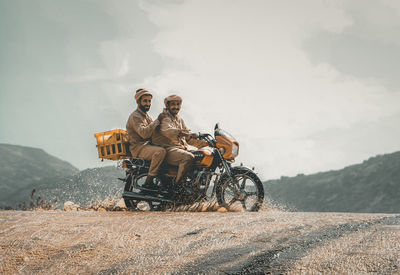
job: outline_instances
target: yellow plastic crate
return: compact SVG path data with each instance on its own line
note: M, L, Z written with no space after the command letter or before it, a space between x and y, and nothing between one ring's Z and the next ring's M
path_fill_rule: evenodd
M97 141L97 146L98 150L99 158L104 159L117 160L122 159L129 158L130 154L128 142L127 134L126 130L120 129L114 129L114 130L98 133L94 135Z

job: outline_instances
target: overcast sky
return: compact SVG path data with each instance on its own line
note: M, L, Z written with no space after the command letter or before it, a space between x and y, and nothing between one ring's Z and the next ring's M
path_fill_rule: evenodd
M172 93L180 94L184 99L181 115L193 131L211 132L216 122L237 138L240 144L239 162L255 167L263 179L337 169L360 162L372 156L400 150L400 5L398 1L322 1L318 0L292 1L217 0L185 1L35 0L1 0L0 6L0 142L43 148L49 153L67 161L81 169L112 164L106 161L102 163L98 160L93 133L124 127L128 116L136 107L133 97L135 89L145 87L154 92L154 98L150 115L156 117L162 108L164 97Z

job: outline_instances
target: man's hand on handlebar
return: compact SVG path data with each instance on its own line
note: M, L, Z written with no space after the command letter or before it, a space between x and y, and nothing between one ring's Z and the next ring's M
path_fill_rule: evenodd
M182 137L185 137L186 138L190 136L190 132L185 131L181 131L179 135Z
M186 138L193 139L198 139L199 137L200 136L196 133L193 133L182 131L180 135Z

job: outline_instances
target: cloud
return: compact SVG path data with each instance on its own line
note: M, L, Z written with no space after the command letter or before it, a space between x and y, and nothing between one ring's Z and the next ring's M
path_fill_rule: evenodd
M186 1L180 4L154 5L143 2L142 6L148 13L151 20L160 30L153 43L156 50L163 57L171 60L160 75L147 78L144 85L157 91L161 97L172 91L178 91L184 98L183 116L193 129L212 129L213 123L218 121L241 142L241 161L258 166L264 176L291 175L305 171L310 172L344 166L358 157L346 154L345 148L326 148L332 159L321 159L320 148L315 148L315 141L310 137L313 133L334 128L350 128L362 121L371 121L392 115L399 111L398 96L391 94L377 81L360 79L350 74L344 74L329 63L312 64L303 48L303 42L319 31L340 34L354 24L356 18L345 8L343 2L330 3L318 1L304 1L300 2L286 1L273 2L259 1Z
M400 38L398 34L400 32L399 5L392 5L396 2L364 1L352 1L345 4L344 11L352 16L352 24L346 27L340 32L336 32L326 29L321 29L308 38L304 43L304 47L311 60L316 64L323 63L328 63L341 73L359 78L363 78L367 80L371 79L383 85L388 89L395 92L400 92L400 79L397 72L400 71Z
M65 1L39 0L34 2L16 0L14 1L0 1L0 78L2 85L0 96L0 142L39 147L56 156L68 161L82 169L99 165L93 134L116 127L123 128L130 112L136 107L132 99L132 91L143 78L160 73L163 66L161 58L152 49L151 40L156 31L136 2L132 1L87 0Z
M163 98L171 93L178 93L184 97L182 116L193 131L212 132L215 123L219 121L224 129L232 133L241 143L239 162L256 167L264 179L337 168L363 160L366 156L398 149L399 132L388 130L399 125L399 93L392 92L397 82L386 72L397 71L396 59L389 60L399 46L397 32L400 7L396 1L367 2L329 1L227 1L145 1L111 0L103 1L81 0L73 2L42 0L30 4L24 0L0 2L1 61L0 76L3 86L0 103L0 141L40 147L82 168L98 165L93 133L123 126L129 114L136 106L132 99L132 91L140 87L152 89L155 94L151 114L154 118L161 110ZM361 62L366 55L383 51L380 66ZM390 135L381 147L375 140ZM328 58L330 53L335 53L337 58ZM364 49L359 45L369 41ZM358 146L353 146L359 138Z

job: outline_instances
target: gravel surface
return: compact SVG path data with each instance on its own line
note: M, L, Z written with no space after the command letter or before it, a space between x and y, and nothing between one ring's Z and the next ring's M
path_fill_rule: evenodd
M372 230L377 234L381 232L390 232L387 236L392 244L391 253L400 252L400 239L394 235L400 223L400 216L385 214L318 213L298 213L271 211L263 211L256 213L230 212L226 213L212 212L200 213L106 212L75 211L71 212L49 211L0 211L0 273L5 274L130 274L134 273L149 274L228 274L267 273L275 274L306 270L306 273L331 272L335 270L335 265L345 267L339 262L330 262L314 268L310 263L317 259L312 257L320 248L325 250L327 260L332 252L324 246L339 243L341 239L350 236L354 239ZM391 260L382 260L384 255L377 260L382 271L397 272L396 263ZM351 246L351 254L365 253L365 246ZM376 241L368 245L368 250L376 245Z

